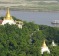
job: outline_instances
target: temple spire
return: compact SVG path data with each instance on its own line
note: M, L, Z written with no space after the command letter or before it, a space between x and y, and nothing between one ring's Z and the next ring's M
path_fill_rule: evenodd
M9 8L7 8L7 10L5 18L7 20L11 20L12 18L10 14Z
M45 44L45 39L42 46L43 47L47 47L46 42Z

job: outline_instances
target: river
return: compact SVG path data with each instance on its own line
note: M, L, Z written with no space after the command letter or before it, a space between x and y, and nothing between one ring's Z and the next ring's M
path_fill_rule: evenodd
M16 17L17 18L18 18L24 21L32 22L33 21L35 23L41 25L39 24L43 25L54 26L50 23L55 20L59 20L59 12L34 12L30 11L32 12L24 11L10 11L11 15ZM0 16L5 16L6 12L5 10L0 10Z

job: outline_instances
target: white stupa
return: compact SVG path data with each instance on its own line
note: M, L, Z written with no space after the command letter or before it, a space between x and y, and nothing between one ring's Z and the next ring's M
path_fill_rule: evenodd
M7 23L11 25L12 24L16 24L12 17L11 18L10 12L8 7L8 9L6 15L4 18L3 23L2 21L2 25L6 24Z
M50 53L50 51L45 42L45 41L44 39L43 46L41 48L41 54L44 54L42 53L47 52L49 55Z
M56 45L53 39L52 41L52 46L57 46L57 43Z

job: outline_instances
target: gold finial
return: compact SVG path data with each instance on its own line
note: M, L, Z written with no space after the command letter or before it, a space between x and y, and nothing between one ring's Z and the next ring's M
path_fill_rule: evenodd
M7 17L9 18L10 16L10 12L8 7L7 11L6 16Z
M5 18L5 19L9 20L13 19L12 18L10 14L9 8L7 8L7 12Z
M47 47L46 42L45 44L45 40L44 39L43 46L43 47Z

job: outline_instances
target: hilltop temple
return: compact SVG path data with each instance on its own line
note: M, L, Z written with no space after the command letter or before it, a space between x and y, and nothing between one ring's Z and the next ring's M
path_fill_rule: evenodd
M50 53L50 51L48 47L45 42L45 39L41 48L41 54L44 54L42 53L47 52L49 55Z
M15 20L14 22L14 20L10 14L9 8L8 7L6 15L3 20L0 20L0 24L2 25L7 24L7 23L11 25L14 24L15 26L15 24L20 28L22 28L23 22L21 21L17 21Z

